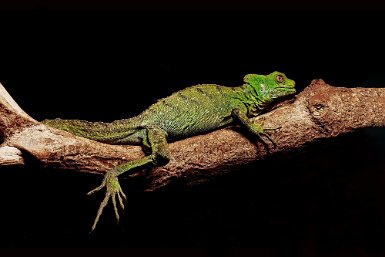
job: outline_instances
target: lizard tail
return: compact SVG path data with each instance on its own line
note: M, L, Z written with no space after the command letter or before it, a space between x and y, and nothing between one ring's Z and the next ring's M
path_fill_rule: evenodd
M116 142L129 136L137 132L137 126L129 119L117 120L110 123L104 122L91 122L84 120L72 120L62 119L56 118L58 119L47 119L42 121L42 123L48 126L69 132L75 135L101 142L112 143Z

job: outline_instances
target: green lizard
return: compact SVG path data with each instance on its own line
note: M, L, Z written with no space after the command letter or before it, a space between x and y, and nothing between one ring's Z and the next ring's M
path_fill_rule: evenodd
M114 121L110 123L98 122L91 122L80 120L68 120L56 119L43 121L46 125L70 132L76 135L98 141L111 144L127 144L142 145L149 154L142 158L124 163L107 171L101 184L87 194L92 194L106 187L106 195L101 203L92 227L94 230L107 203L111 198L117 220L119 221L118 205L124 210L123 201L126 197L118 181L118 176L137 167L151 167L164 165L169 162L170 156L167 145L167 140L174 140L213 130L235 122L246 128L250 132L258 136L263 143L268 144L262 137L263 136L274 143L266 132L268 130L261 125L250 122L248 118L259 114L271 103L276 99L282 98L295 93L295 82L279 72L274 72L268 75L249 74L244 77L244 85L237 87L228 87L212 84L204 84L192 86L172 94L168 97L161 99L137 116L131 118Z

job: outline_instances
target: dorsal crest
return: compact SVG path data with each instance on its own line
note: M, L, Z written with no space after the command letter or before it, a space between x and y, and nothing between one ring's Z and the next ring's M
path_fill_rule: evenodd
M243 80L245 83L252 84L258 81L258 77L261 75L255 74L248 74L244 76Z

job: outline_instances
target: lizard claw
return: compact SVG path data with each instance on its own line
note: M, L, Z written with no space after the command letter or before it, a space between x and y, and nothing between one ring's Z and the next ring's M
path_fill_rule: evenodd
M272 138L271 139L270 135L264 132L258 134L259 138L266 147L268 147L269 144L267 143L265 139L262 138L262 136L266 137L273 145L274 148L276 148L276 144Z
M87 193L88 196L100 190L106 186L106 192L105 196L100 205L95 219L91 229L91 233L95 229L97 224L104 209L110 199L112 200L113 208L114 208L115 216L118 223L120 218L118 209L117 200L118 200L120 209L124 210L124 205L123 200L126 200L127 198L122 189L119 183L117 175L110 171L106 173L101 185Z
M273 131L278 130L282 128L282 126L277 126L279 127L269 128L264 128L264 131Z
M101 190L106 184L106 179L104 179L102 183L99 186L92 190L87 193L88 196L93 194Z
M259 140L263 143L266 148L269 148L269 144L264 138L264 137L268 139L272 144L274 148L276 148L276 144L273 139L272 139L268 133L265 132L269 131L273 131L277 130L281 128L281 125L280 127L270 128L263 128L263 125L257 126L254 125L255 132L254 132L258 137Z

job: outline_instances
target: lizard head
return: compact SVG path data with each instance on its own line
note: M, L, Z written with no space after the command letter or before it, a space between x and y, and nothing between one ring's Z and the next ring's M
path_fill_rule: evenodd
M295 83L292 79L287 78L285 74L277 71L275 71L267 75L251 74L247 74L244 78L244 82L251 86L258 96L267 99L272 99L270 100L282 98L292 94L296 93Z

